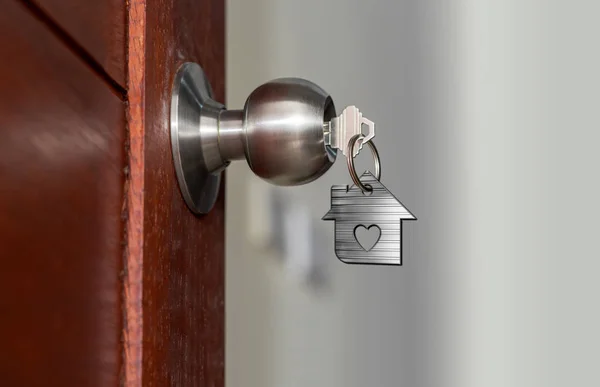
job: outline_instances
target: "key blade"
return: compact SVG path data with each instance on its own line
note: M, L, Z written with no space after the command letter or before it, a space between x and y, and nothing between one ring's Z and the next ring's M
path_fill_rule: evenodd
M350 139L357 134L362 134L362 125L365 124L369 129L367 134L363 134L363 137L358 139L354 147L353 158L359 153L363 145L372 139L375 135L375 124L370 120L363 116L359 109L355 106L347 106L339 116L334 118L328 123L324 127L325 143L331 147L339 150L347 157L349 152L348 146Z

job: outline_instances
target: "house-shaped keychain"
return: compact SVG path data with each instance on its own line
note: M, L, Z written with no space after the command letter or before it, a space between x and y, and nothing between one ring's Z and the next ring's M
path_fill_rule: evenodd
M407 220L416 220L415 216L404 207L371 172L367 171L359 178L361 182L372 187L372 191L363 193L361 187L344 185L331 186L331 209L322 219L335 221L335 252L338 258L344 263L402 265L402 221ZM380 234L373 245L364 246L356 235L366 230L370 233Z

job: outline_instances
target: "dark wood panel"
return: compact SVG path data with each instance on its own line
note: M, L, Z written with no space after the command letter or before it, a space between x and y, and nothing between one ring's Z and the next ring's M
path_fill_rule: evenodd
M74 0L34 0L30 2L35 4L58 25L88 53L93 57L98 64L109 74L111 78L125 88L126 79L126 0L94 0L90 1Z
M130 79L135 80L128 85L130 102L131 164L128 199L128 233L143 233L144 246L128 245L126 289L126 379L131 386L224 386L224 204L222 192L214 209L206 216L196 217L185 206L177 185L172 161L169 133L170 90L176 69L184 61L195 61L203 66L220 101L224 99L224 0L149 0L132 2L130 13ZM137 281L143 277L141 286Z
M116 94L18 2L4 1L0 14L0 239L0 385L8 386L118 386L122 360L121 331L122 323L121 296L122 249L123 229L121 220L125 158L124 144L125 128L124 104Z

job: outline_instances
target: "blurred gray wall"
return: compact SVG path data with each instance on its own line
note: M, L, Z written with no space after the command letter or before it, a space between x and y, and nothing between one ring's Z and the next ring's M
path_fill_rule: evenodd
M300 76L314 81L330 92L339 110L353 103L378 124L376 142L383 161L383 183L420 219L404 227L404 267L351 267L338 261L333 252L333 224L319 220L329 207L329 186L351 182L342 159L318 181L300 188L273 188L256 178L242 162L229 168L227 179L227 383L228 387L385 386L454 386L459 387L600 385L597 365L600 348L600 237L600 177L600 43L600 3L592 1L476 0L468 1L312 0L228 0L227 74L228 106L240 107L253 87L278 76ZM311 248L322 269L324 285L316 289L286 264L280 249L260 247L251 234L262 227L259 214L267 208L262 198L278 197L310 214L317 237ZM361 152L360 168L370 166L368 152Z

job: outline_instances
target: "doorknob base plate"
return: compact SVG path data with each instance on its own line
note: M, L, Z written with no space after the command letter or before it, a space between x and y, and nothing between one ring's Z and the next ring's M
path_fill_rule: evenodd
M172 90L170 120L172 154L177 178L182 195L189 208L196 214L207 214L212 208L217 198L220 185L222 168L215 168L215 165L225 164L219 159L218 142L218 116L224 106L213 100L211 87L201 67L194 63L185 63L179 69L176 75Z

